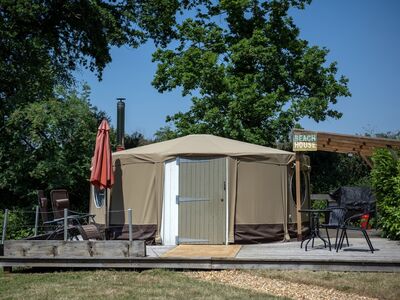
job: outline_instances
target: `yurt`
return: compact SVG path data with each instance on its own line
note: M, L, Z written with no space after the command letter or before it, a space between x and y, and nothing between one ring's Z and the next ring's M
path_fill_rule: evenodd
M128 208L133 212L133 238L146 240L166 245L190 244L261 243L287 239L295 221L295 210L290 195L289 172L294 159L294 153L211 135L189 135L171 140L113 153L113 162L115 183L111 191L93 191L90 203L90 212L96 215L97 222L106 225L113 239L128 239Z

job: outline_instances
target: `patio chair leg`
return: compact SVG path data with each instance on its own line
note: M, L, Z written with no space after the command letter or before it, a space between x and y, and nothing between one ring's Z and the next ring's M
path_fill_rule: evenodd
M337 249L339 245L338 246L339 231L340 227L337 228L337 229L335 241L335 249Z
M346 234L346 230L347 229L343 228L342 229L341 235L339 240L339 244L336 250L337 253L340 248L341 250L344 240L344 238Z
M362 230L362 232L365 238L370 249L372 253L374 253L374 249L367 233L365 230Z
M348 239L347 232L346 230L345 235L348 248L349 246L349 240Z
M345 237L347 233L346 234L346 229L342 229L342 233L340 242L339 243L339 249L341 250L343 246L344 240Z
M342 229L342 231L339 238L338 243L336 245L336 252L338 252L340 246L341 238L342 240L343 231Z
M314 236L312 239L312 247L314 247Z
M330 252L331 250L331 244L329 235L328 230L327 226L326 228L325 226L328 241L329 249Z

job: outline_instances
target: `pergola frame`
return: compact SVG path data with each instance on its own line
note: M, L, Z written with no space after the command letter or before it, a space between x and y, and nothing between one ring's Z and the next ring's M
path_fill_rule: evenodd
M377 138L353 135L342 134L321 132L311 131L307 130L295 129L292 134L316 134L317 139L316 140L317 147L316 151L322 151L339 153L354 154L360 155L370 168L372 165L370 158L373 154L375 149L382 148L387 149L400 150L400 140L381 138ZM303 152L301 151L295 151L296 155L296 198L297 220L297 228L298 240L302 239L301 220L301 213L297 211L301 210L301 191L300 174L301 166L300 159Z

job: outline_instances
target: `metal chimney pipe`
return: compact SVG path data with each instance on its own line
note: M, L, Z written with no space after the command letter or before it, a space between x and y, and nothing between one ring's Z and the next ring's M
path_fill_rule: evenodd
M124 145L125 127L125 102L123 102L127 99L123 98L117 98L118 102L117 103L117 151L119 150L123 150L125 149Z

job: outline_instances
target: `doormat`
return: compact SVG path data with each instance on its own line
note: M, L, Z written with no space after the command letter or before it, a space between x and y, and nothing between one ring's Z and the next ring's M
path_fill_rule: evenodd
M163 254L162 257L191 257L195 258L204 257L235 257L241 248L241 245L179 245L171 250Z

